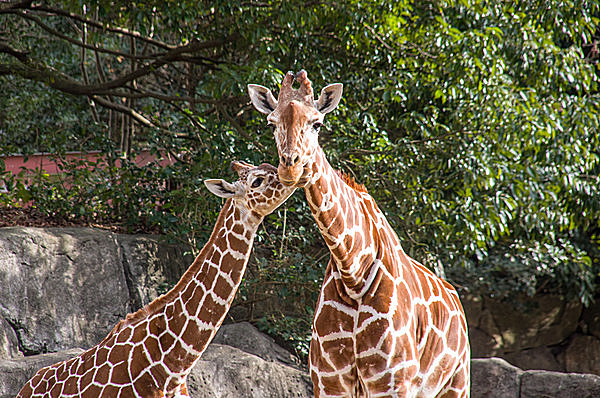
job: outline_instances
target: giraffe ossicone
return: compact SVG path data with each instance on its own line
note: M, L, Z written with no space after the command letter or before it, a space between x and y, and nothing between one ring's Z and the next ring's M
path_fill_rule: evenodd
M404 252L397 235L371 196L350 178L332 168L318 142L318 134L325 114L336 108L342 96L342 84L326 85L317 100L313 99L312 85L305 71L295 75L290 72L285 75L277 100L267 88L257 85L248 85L250 97L256 109L267 115L267 122L272 125L280 161L278 168L280 180L286 185L303 187L313 216L331 253L313 320L313 330L309 356L311 376L316 397L468 397L470 393L470 352L465 315L456 290ZM299 90L292 87L294 80L299 81Z
M256 166L243 162L232 162L232 168L239 174L239 179L232 183L219 179L204 180L210 192L227 199L219 215L210 238L197 257L173 289L119 322L99 344L71 359L40 369L19 392L18 398L99 397L189 397L186 382L188 374L218 330L232 302L247 265L256 231L263 218L275 210L293 193L294 189L279 182L276 168L268 164Z

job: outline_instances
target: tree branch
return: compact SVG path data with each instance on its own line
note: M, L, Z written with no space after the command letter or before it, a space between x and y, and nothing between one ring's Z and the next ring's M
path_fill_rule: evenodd
M15 49L11 47L7 44L0 42L0 53L6 53L15 57L20 61L22 62L26 62L28 57L29 52L26 52Z
M95 94L118 95L120 94L112 91L146 75L153 73L158 69L164 65L179 59L180 55L186 53L190 53L222 44L223 40L215 40L207 42L200 42L195 40L186 45L178 47L166 53L165 56L160 58L155 61L126 74L109 81L87 85L82 84L71 77L49 66L26 59L23 63L21 67L14 65L0 64L0 74L7 75L16 75L33 80L43 82L54 88L67 93L75 95L91 95Z

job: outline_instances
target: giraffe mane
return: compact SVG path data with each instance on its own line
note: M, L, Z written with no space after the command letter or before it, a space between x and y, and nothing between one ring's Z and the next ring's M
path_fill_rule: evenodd
M347 174L339 170L335 170L338 176L350 187L356 191L359 192L367 193L367 191L366 187L362 184L357 183L354 178Z

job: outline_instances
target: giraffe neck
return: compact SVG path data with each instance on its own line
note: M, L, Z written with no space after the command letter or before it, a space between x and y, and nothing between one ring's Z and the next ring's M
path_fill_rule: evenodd
M127 323L135 327L137 317L142 318L140 323L147 321L148 330L155 330L169 336L160 339L162 360L173 373L184 373L190 370L215 335L230 307L245 270L248 261L256 231L263 218L253 213L242 210L229 198L220 213L210 238L192 264L172 290L129 317ZM166 334L163 329L169 330Z
M370 195L365 192L361 192L348 185L329 164L320 146L315 153L311 179L305 187L305 191L310 208L324 239L330 250L334 265L339 273L347 294L353 298L361 297L373 282L377 272L377 267L381 265L381 233L389 226L385 218Z

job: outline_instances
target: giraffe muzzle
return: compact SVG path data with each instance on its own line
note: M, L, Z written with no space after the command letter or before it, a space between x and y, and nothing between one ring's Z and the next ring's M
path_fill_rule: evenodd
M292 166L287 166L283 163L279 163L278 172L279 179L281 183L287 186L292 186L296 185L304 174L304 166L299 162Z

